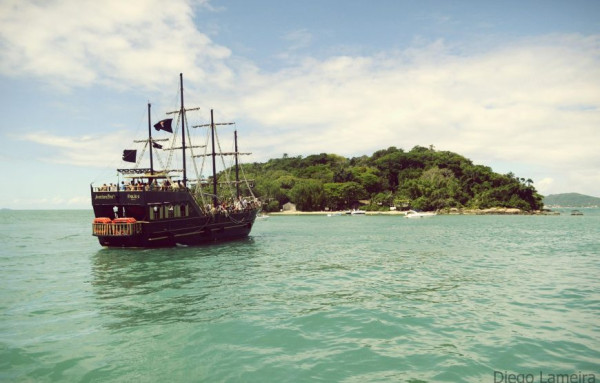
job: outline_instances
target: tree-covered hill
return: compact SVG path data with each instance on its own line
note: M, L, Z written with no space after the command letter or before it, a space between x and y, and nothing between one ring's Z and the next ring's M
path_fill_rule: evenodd
M282 158L272 159L264 163L244 164L244 171L247 177L255 180L254 193L265 202L265 211L278 211L287 201L296 204L299 210L313 211L326 209L341 210L359 206L359 201L369 201L363 208L369 210L389 210L390 206L407 209L433 210L456 207L474 208L509 207L528 211L542 209L542 198L533 186L531 179L518 178L512 172L505 175L494 173L491 168L475 164L470 160L456 153L417 146L409 151L393 147L375 152L371 155L348 159L338 155L324 153L306 156L290 157L284 154Z
M600 206L600 198L585 195L577 193L563 193L561 194L549 195L545 197L543 201L545 205L555 206L572 207L595 207Z

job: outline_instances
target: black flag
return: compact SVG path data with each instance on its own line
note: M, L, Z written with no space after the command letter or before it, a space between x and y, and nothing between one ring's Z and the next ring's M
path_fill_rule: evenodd
M166 120L162 120L155 124L154 127L157 131L162 130L172 133L171 122L172 124L172 119L164 119Z
M160 149L162 149L162 145L159 144L153 141L152 144L153 148Z
M136 150L124 150L123 153L123 158L122 156L123 161L136 163Z

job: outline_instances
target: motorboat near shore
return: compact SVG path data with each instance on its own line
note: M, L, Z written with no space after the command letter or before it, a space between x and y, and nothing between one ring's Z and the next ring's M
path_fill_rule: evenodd
M417 218L428 218L433 217L437 215L435 212L421 212L413 210L408 210L405 215L405 218L412 218L410 219Z
M345 214L350 215L365 215L366 213L366 211L358 209L353 209L345 212Z

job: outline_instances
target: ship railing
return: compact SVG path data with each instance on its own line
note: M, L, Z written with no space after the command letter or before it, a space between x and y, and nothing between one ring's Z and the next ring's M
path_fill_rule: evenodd
M123 189L117 189L116 187L104 186L92 187L93 192L138 192L147 191L170 192L185 192L189 191L185 188L169 187L163 187L163 186L151 188L147 187L130 187Z
M142 231L142 226L140 222L128 223L114 223L110 222L108 223L93 223L93 235L100 236L130 236L140 234Z

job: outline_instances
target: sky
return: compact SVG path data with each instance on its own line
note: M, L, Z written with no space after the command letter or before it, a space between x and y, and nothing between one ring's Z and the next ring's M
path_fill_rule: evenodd
M25 209L90 209L90 186L117 181L116 168L128 167L121 159L122 151L147 134L147 102L151 102L153 122L167 117L165 113L178 108L179 73L183 73L186 107L199 106L198 120L205 123L212 108L217 120L235 121L240 139L240 150L254 153L244 161L264 161L274 157L333 153L352 158L394 146L408 151L418 145L456 152L499 173L530 179L542 195L575 192L600 197L600 2L595 0L543 1L359 0L255 0L103 0L0 0L0 169L3 180L0 190L0 208Z

